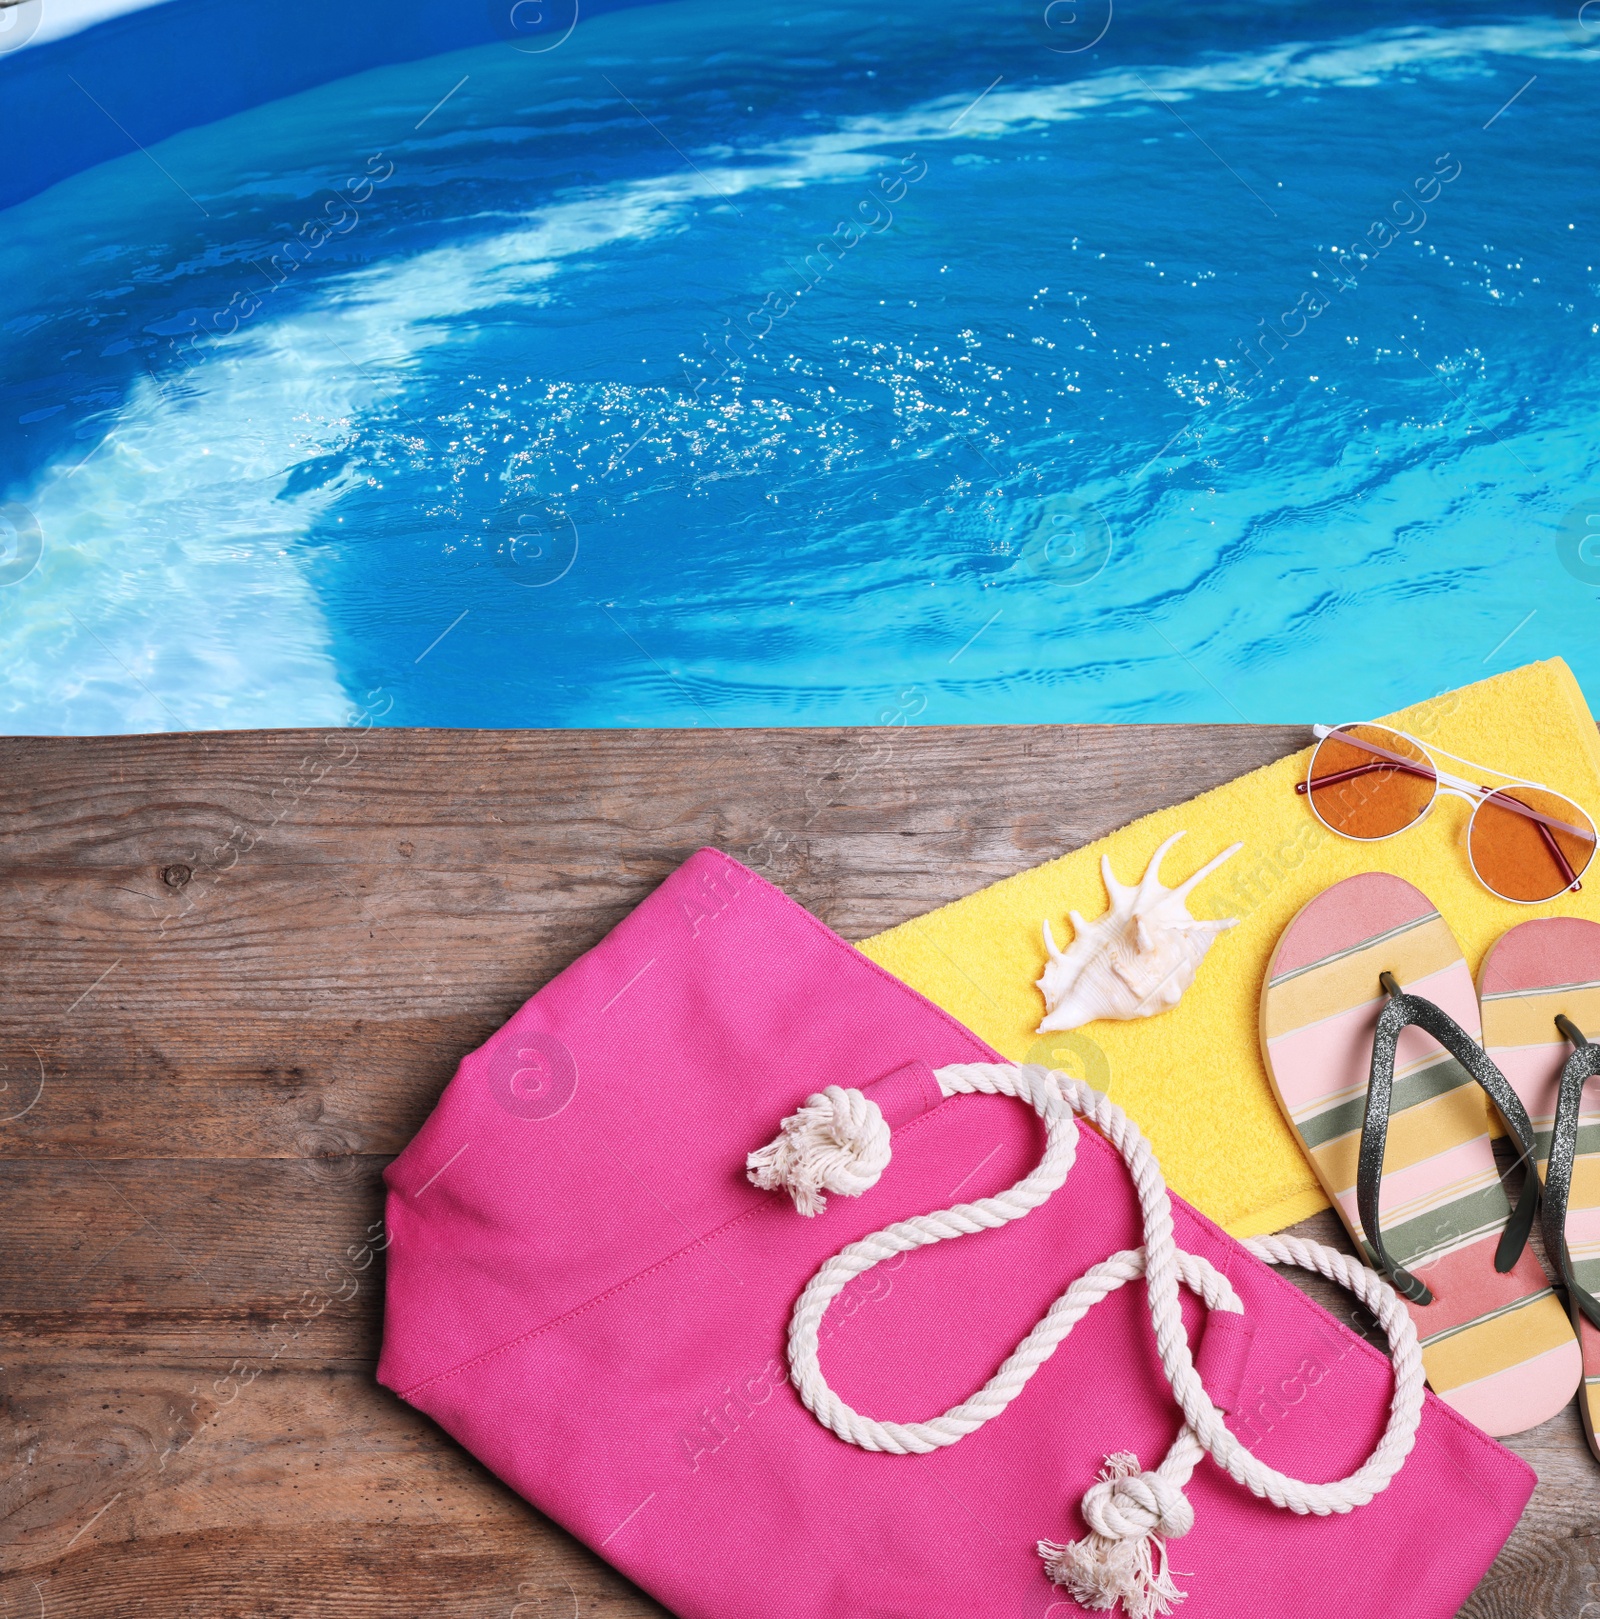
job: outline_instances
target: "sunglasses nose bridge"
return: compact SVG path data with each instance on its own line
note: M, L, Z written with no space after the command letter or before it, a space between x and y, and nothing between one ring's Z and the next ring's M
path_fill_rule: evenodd
M1475 808L1484 798L1484 793L1474 786L1464 783L1459 783L1447 777L1436 777L1435 798L1450 797L1458 799Z
M1456 839L1458 847L1466 853L1470 863L1473 825L1476 812L1475 807L1472 812L1461 817Z
M1455 842L1464 850L1470 847L1472 822L1482 799L1476 792L1469 792L1440 780L1423 818L1430 816L1442 799L1451 798L1466 804L1465 812L1459 814L1455 834Z

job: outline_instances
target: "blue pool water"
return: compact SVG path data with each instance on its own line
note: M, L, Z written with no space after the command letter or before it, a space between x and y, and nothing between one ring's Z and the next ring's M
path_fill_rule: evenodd
M1291 4L982 6L679 0L592 19L534 51L503 43L364 74L131 152L0 215L0 575L0 730L54 733L377 722L458 726L1336 719L1368 714L1555 652L1600 696L1600 249L1592 152L1600 19L1459 5L1388 8Z

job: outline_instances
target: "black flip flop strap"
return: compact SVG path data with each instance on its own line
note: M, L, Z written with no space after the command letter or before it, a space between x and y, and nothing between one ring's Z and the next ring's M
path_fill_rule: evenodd
M1487 1093L1506 1122L1527 1172L1523 1192L1502 1234L1495 1257L1495 1269L1504 1273L1513 1267L1524 1248L1537 1211L1540 1182L1534 1166L1534 1136L1526 1110L1507 1079L1478 1044L1456 1021L1430 1000L1393 989L1379 1017L1374 1039L1357 1174L1358 1209L1365 1237L1377 1267L1405 1298L1420 1305L1432 1302L1432 1291L1395 1261L1385 1248L1379 1223L1379 1202L1392 1094L1395 1051L1399 1035L1406 1026L1419 1026L1449 1053Z
M1589 1320L1600 1327L1600 1302L1575 1280L1566 1237L1566 1228L1572 1171L1576 1155L1581 1101L1585 1082L1600 1073L1600 1044L1579 1044L1565 1063L1559 1082L1558 1102L1544 1184L1543 1221L1546 1248L1573 1300Z

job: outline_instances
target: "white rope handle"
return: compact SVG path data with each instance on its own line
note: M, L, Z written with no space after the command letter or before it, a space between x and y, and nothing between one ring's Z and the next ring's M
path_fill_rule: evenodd
M1383 1278L1336 1250L1296 1238L1260 1237L1245 1244L1258 1258L1317 1271L1354 1292L1382 1323L1394 1354L1395 1385L1385 1432L1367 1461L1344 1480L1316 1485L1266 1466L1229 1430L1194 1369L1177 1290L1186 1285L1212 1309L1243 1311L1235 1290L1205 1259L1177 1249L1169 1196L1152 1148L1132 1121L1111 1100L1069 1075L1034 1065L955 1064L935 1072L942 1095L982 1092L1014 1096L1031 1104L1046 1126L1047 1144L1038 1166L1006 1192L893 1224L844 1248L820 1267L797 1301L789 1329L790 1377L807 1408L840 1438L865 1449L915 1455L954 1443L1003 1411L1095 1302L1143 1275L1160 1361L1186 1423L1162 1464L1148 1473L1126 1452L1113 1456L1082 1504L1091 1535L1076 1544L1038 1543L1049 1574L1085 1606L1106 1610L1120 1602L1131 1619L1167 1613L1180 1596L1165 1565L1165 1540L1188 1532L1194 1517L1182 1490L1204 1453L1255 1495L1300 1514L1344 1513L1367 1503L1392 1480L1414 1444L1423 1402L1423 1371L1414 1325L1399 1298ZM991 1379L974 1396L928 1422L884 1423L856 1411L834 1393L822 1372L817 1343L828 1305L852 1279L897 1254L1025 1217L1064 1183L1076 1157L1076 1113L1098 1126L1125 1160L1137 1190L1145 1228L1145 1248L1114 1254L1072 1282ZM788 1120L778 1141L750 1157L750 1178L758 1185L790 1189L803 1213L821 1211L821 1189L860 1196L890 1162L889 1131L880 1111L858 1091L829 1087Z

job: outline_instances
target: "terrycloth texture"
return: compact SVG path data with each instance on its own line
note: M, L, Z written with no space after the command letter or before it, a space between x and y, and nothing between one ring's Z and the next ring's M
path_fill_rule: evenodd
M1102 1494L1093 1488L1105 1458L1127 1451L1153 1467L1181 1429L1142 1286L1125 1286L1095 1305L1001 1416L947 1448L925 1455L873 1454L839 1440L806 1410L786 1375L785 1342L796 1299L825 1258L890 1223L1003 1191L1039 1163L1042 1127L1032 1108L1000 1095L951 1096L919 1070L996 1060L983 1043L737 863L709 849L695 856L604 939L549 983L461 1066L419 1134L387 1169L387 1309L378 1379L439 1423L509 1485L684 1619L1065 1619L1074 1605L1048 1581L1036 1542L1077 1538L1138 1505L1138 1479ZM1172 1544L1187 1619L1347 1619L1375 1608L1411 1619L1451 1619L1508 1537L1536 1482L1531 1468L1428 1395L1412 1452L1384 1492L1347 1514L1302 1516L1257 1498L1207 1461L1182 1489L1194 1528ZM979 1388L1073 1278L1144 1237L1129 1170L1106 1138L1083 1127L1065 1184L1023 1220L893 1259L847 1285L823 1318L821 1362L840 1398L883 1420L934 1417ZM1385 1425L1390 1361L1241 1246L1174 1198L1174 1239L1227 1278L1253 1331L1230 1427L1261 1461L1303 1480L1337 1480L1368 1457ZM760 1192L746 1180L747 1158L817 1090L870 1090L894 1138L878 1184L806 1219L784 1191ZM1190 1295L1182 1307L1191 1344L1206 1340L1209 1313ZM1161 1514L1170 1534L1181 1509L1167 1500Z
M1005 1057L1063 1066L1104 1090L1135 1119L1155 1147L1171 1188L1238 1237L1280 1230L1328 1205L1273 1097L1259 1050L1258 1013L1263 977L1277 937L1300 907L1333 882L1369 869L1394 872L1419 887L1438 905L1474 971L1498 936L1528 917L1576 914L1600 921L1600 871L1592 872L1582 891L1539 906L1514 906L1487 893L1474 878L1459 837L1471 810L1461 800L1441 798L1425 822L1384 843L1356 843L1323 829L1293 785L1305 776L1309 748L1171 809L1161 810L1099 841L861 943L865 954L957 1017ZM1069 908L1092 920L1107 907L1098 861L1106 852L1120 881L1136 882L1159 842L1180 828L1189 833L1167 858L1162 879L1173 886L1233 840L1246 848L1196 889L1190 907L1196 918L1239 917L1240 925L1220 935L1180 1004L1170 1012L1128 1023L1098 1021L1066 1034L1038 1037L1044 1004L1035 985L1046 959L1040 926L1046 917L1064 941ZM1427 742L1560 790L1600 817L1600 738L1570 669L1557 659L1493 677L1391 715L1392 722ZM1308 718L1340 724L1373 716L1331 714Z

